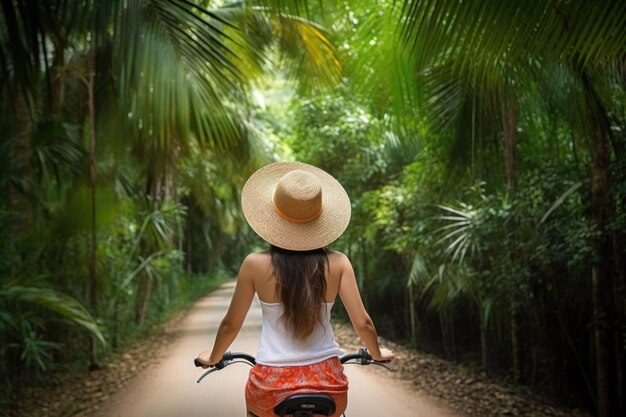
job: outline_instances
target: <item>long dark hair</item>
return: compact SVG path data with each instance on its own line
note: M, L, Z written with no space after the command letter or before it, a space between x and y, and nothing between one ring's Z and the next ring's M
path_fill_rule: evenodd
M322 320L322 313L321 304L325 302L326 292L326 269L328 262L327 250L323 248L309 251L293 251L271 246L271 261L281 300L284 306L284 313L282 318L286 323L287 327L296 340L305 340L312 334L317 322Z

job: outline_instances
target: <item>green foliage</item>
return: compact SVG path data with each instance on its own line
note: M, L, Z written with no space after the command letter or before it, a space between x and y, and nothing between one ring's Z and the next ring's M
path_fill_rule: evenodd
M303 92L338 83L343 69L325 29L301 16L239 2L220 7L167 0L131 2L111 1L81 3L64 1L30 4L18 0L0 9L0 73L0 161L0 309L0 374L12 391L39 378L44 370L96 366L113 351L126 347L232 275L251 241L238 208L239 190L250 173L271 157L265 146L257 144L251 115L252 87L265 75L282 66L286 79L298 76ZM0 404L8 402L12 393L1 393Z
M611 131L606 172L611 191L605 201L613 251L609 261L615 290L619 292L623 275L623 217L623 77L620 71L625 31L615 13L624 7L612 1L602 5L580 2L529 5L464 2L363 2L327 7L344 61L346 80L328 95L298 97L288 119L289 143L295 157L328 170L347 188L352 200L352 224L334 247L347 253L353 261L366 305L384 334L413 340L419 347L472 358L480 355L486 370L500 371L518 366L509 352L521 349L525 365L521 372L534 384L553 386L554 374L570 375L559 395L592 408L590 355L586 330L598 319L590 316L589 276L595 261L593 244L605 236L593 219L593 181L588 170L594 154L589 92L589 84L607 119L594 110L593 117L604 120ZM624 323L624 303L611 301L615 321ZM514 154L503 159L503 150L512 143ZM521 342L512 336L513 330L522 332ZM560 342L548 338L558 332Z
M61 315L70 321L79 325L88 331L104 344L105 340L94 320L84 307L74 299L62 293L46 288L26 287L9 284L0 289L0 296L5 300L10 300L15 303L31 303L57 313ZM29 336L33 333L29 331Z
M357 194L368 188L373 188L385 180L387 165L384 157L389 146L384 122L370 113L365 106L353 98L349 99L340 93L310 100L300 100L298 106L292 110L293 118L293 135L289 142L296 158L321 167L342 179L348 192ZM339 91L347 89L343 86Z
M353 262L364 299L382 334L454 358L481 359L486 371L504 372L518 366L510 353L519 347L524 364L520 370L530 384L559 386L558 396L593 409L594 342L586 332L610 315L605 327L616 342L624 339L626 308L623 301L626 213L623 65L625 31L621 2L365 1L333 3L285 0L216 4L154 0L139 2L9 2L0 11L0 41L0 272L4 280L0 290L0 374L15 387L49 369L91 364L132 343L192 301L234 274L244 254L263 244L247 229L239 207L241 185L256 168L276 159L295 159L317 165L337 177L351 195L351 226L332 248L345 252ZM594 316L590 275L601 259L606 261L611 291L605 316ZM626 347L615 343L609 357L626 359ZM604 200L598 205L599 178L607 182ZM604 240L612 255L601 257L597 243ZM606 151L605 166L595 166L599 149ZM95 357L84 347L99 339Z
M52 350L60 350L60 345L56 343L44 340L41 335L31 328L26 321L20 334L21 338L20 342L7 345L5 349L17 348L21 351L20 358L28 368L36 368L41 371L46 371L52 362Z

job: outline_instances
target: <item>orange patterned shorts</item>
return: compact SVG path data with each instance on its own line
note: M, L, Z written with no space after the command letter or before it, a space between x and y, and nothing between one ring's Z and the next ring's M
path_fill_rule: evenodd
M330 395L336 403L336 411L333 417L341 416L347 407L347 399L348 381L343 372L343 366L336 356L318 363L302 366L289 366L283 367L269 366L257 364L251 369L245 391L246 402L248 410L259 417L276 417L273 410L276 405L289 396L297 394L312 393L324 393Z

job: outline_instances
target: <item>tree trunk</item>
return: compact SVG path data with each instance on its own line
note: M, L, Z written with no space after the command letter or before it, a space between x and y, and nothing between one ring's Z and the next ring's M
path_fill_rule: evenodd
M153 284L153 279L148 273L144 271L141 275L141 279L138 290L138 301L137 307L135 321L137 325L144 325L147 315L150 299L152 295L154 285Z
M96 217L97 213L96 201L97 179L96 140L95 86L95 52L93 50L89 52L87 59L88 72L87 77L84 81L86 85L88 94L88 114L89 136L89 181L91 204L91 222L90 245L89 272L89 282L88 297L90 306L94 315L97 315L98 303L98 287L97 264L97 221ZM97 345L95 340L92 336L90 339L90 368L95 369L99 368L97 357Z
M360 275L360 279L358 276L357 279L358 283L365 306L369 306L368 299L368 294L367 287L364 283L369 282L368 278L367 269L367 247L364 237L359 238L361 253L361 260L362 266Z
M447 359L450 359L450 353L448 344L447 331L447 327L445 313L443 312L439 312L438 315L439 322L441 335L442 339L443 349Z
M417 323L415 311L416 305L415 307L414 290L413 285L409 283L408 288L409 306L410 320L411 342L414 347L417 347Z
M193 237L192 230L192 222L193 220L191 214L191 208L190 208L186 223L186 258L185 256L187 274L191 275L193 271L193 263L192 254L193 248L192 235Z
M482 366L484 374L488 374L488 350L487 331L487 327L485 321L483 312L481 307L479 311L480 317L480 334L481 348Z
M65 41L59 37L52 34L50 37L51 41L54 46L53 54L52 67L51 73L52 77L50 89L50 114L54 117L60 116L64 101L65 93L65 80L66 76L65 69Z
M619 239L618 232L613 231L612 244L614 264L613 270L615 274L614 279L613 304L616 306L615 311L616 330L614 333L613 342L616 367L616 389L618 394L617 399L617 415L626 415L626 382L624 379L626 376L626 366L625 362L626 352L626 300L625 271L624 258L621 252L626 245Z
M607 293L607 276L609 273L609 269L606 264L603 264L602 259L606 259L606 250L605 245L601 242L594 242L592 249L594 264L592 267L592 297L593 319L593 327L595 358L596 376L596 389L598 413L598 417L609 417L610 413L610 397L609 374L608 362L609 358L609 339L608 334L609 319L609 314L606 303L608 298ZM594 240L602 240L600 237Z
M147 176L146 187L146 194L150 196L150 203L153 204L151 210L160 210L163 202L172 196L174 185L173 170L168 165L170 155L165 157L161 170L158 173L155 165L151 165ZM140 277L141 281L139 285L137 302L136 307L136 323L140 325L144 324L147 315L150 300L155 288L155 284L154 277L144 271ZM141 245L141 255L145 259L158 248L150 245L144 240ZM174 243L175 237L174 232L168 232L165 238L169 247L174 247Z
M517 128L517 108L515 104L511 103L507 103L503 116L503 135L504 141L503 145L505 169L508 195L512 197L515 192L517 176L516 173L516 150Z
M503 117L503 126L504 142L503 146L507 189L507 193L510 201L514 200L517 179L516 164L517 115L517 107L514 103L506 102ZM523 379L522 350L521 344L522 340L521 333L520 316L517 298L513 290L510 295L510 305L511 309L510 326L511 335L512 373L513 378L516 382L521 383ZM517 256L515 245L513 242L509 248L508 256L511 258L511 263L515 264ZM514 233L512 233L511 239L514 243ZM516 281L516 276L511 278Z
M512 365L513 377L516 382L521 383L523 382L522 352L521 346L520 327L520 317L519 310L514 299L511 302L511 321L510 325L511 335L512 359Z
M139 276L135 309L135 323L138 325L144 325L153 289L153 283L152 278L145 269ZM150 165L146 180L146 195L148 202L149 207L151 211L159 209L158 193L159 191L158 177L153 173L153 167ZM144 233L140 245L140 255L144 260L149 256L153 249L148 243Z
M611 288L610 243L606 229L606 225L609 218L610 208L609 169L610 164L609 151L609 121L588 75L583 72L582 80L586 102L591 142L591 194L590 221L597 231L596 237L592 239L592 271L591 278L592 288L593 329L596 375L596 389L598 413L598 417L610 417L611 413L611 389L609 367L609 354L610 348L609 326L612 319L611 308L611 299L609 292Z
M96 201L97 162L96 157L96 128L94 88L95 76L95 70L93 67L93 55L88 58L89 64L89 72L87 81L88 97L88 118L90 143L89 154L89 183L91 194L91 240L89 270L89 300L91 308L96 312L98 300L97 254L97 221L96 216L97 212Z
M450 321L449 326L450 336L451 348L452 360L457 361L457 349L456 342L455 323L454 318L451 318Z
M33 221L33 210L31 198L31 189L33 181L32 156L32 139L34 128L33 112L29 105L30 97L24 89L17 87L14 105L14 114L17 130L15 141L11 151L14 170L19 174L21 180L17 183L9 180L7 187L8 206L11 218L10 224L10 235L18 238L31 230Z

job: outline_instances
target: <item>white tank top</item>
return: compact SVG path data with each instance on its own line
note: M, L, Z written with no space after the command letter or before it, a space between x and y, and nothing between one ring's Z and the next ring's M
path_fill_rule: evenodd
M320 305L324 319L318 323L310 337L305 342L294 340L281 318L283 314L284 308L282 303L267 303L260 300L262 312L262 329L256 359L257 363L272 366L299 366L312 364L344 354L334 339L334 334L330 322L330 313L333 303L324 303Z

